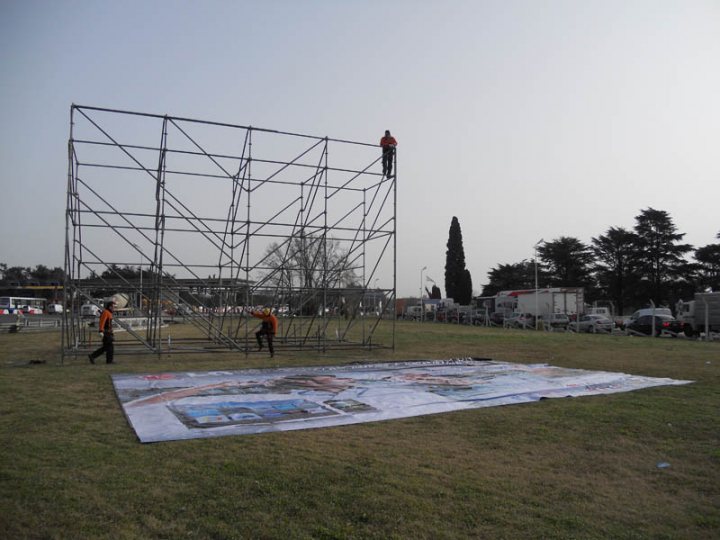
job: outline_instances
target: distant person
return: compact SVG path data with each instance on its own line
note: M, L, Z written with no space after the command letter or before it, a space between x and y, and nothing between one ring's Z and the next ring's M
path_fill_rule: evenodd
M101 314L99 324L99 331L102 335L102 346L88 356L90 363L95 365L95 359L104 353L106 356L106 364L113 364L114 348L113 319L114 301L109 301L105 303L105 308Z
M261 329L255 334L258 344L259 350L263 349L262 335L266 336L270 357L274 357L274 351L273 340L277 331L278 321L276 317L272 313L271 308L264 308L261 312L251 311L251 314L255 317L261 319Z
M385 130L385 136L381 138L380 145L382 148L382 154L383 176L390 178L392 174L393 163L395 154L395 149L397 145L396 139L392 136L390 130Z

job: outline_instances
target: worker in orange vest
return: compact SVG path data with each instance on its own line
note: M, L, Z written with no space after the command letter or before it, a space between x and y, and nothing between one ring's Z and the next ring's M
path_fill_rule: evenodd
M113 319L114 301L109 301L105 303L105 308L101 314L99 324L99 331L102 335L102 346L88 356L90 363L94 364L97 357L104 353L106 356L106 364L113 364L114 348Z
M385 130L385 136L381 138L380 145L382 148L382 155L383 175L389 178L392 177L392 172L395 150L397 143L396 139L392 136L389 130Z
M255 333L258 344L258 350L262 350L263 347L262 336L266 336L268 344L268 348L270 353L270 357L274 357L274 352L273 339L277 331L278 321L270 308L264 308L261 312L251 311L251 314L255 317L261 319L261 326L259 331Z

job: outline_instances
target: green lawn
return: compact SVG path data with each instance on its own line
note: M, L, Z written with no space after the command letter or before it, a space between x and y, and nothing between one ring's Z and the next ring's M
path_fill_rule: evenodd
M175 356L168 358L120 356L118 366L92 365L81 359L59 363L59 334L0 334L0 538L637 538L720 538L720 344L680 340L541 333L399 322L396 351L319 354L280 353L271 361L264 355ZM554 400L344 427L142 445L137 441L114 395L109 373L222 369L333 364L364 360L448 358L470 356L695 380L695 384L648 389L616 395ZM670 462L671 468L657 469L657 462Z

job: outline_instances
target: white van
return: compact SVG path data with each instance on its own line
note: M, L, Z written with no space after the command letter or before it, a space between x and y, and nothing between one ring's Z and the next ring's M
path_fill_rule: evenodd
M48 304L47 307L47 313L50 314L59 314L63 313L63 306L60 304Z
M81 317L95 317L100 315L101 310L97 305L93 304L85 304L81 306L80 313Z
M587 314L592 315L592 314L596 315L600 315L609 319L612 319L611 312L610 314L610 309L606 307L591 307L587 313Z

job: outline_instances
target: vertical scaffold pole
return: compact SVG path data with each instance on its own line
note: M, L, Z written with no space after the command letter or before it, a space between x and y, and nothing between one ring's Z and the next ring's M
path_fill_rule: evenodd
M148 342L160 356L162 348L162 337L161 333L162 317L162 284L165 218L165 180L168 116L163 117L160 149L157 169L155 197L156 201L155 226L154 257L151 267L154 271L152 278L153 284L151 295L150 307L148 315Z
M395 174L393 180L393 217L392 221L393 225L393 293L394 297L392 315L392 350L395 350L395 338L397 315L397 190L398 180L397 157L397 147L394 153L394 168Z
M324 146L323 155L324 165L322 173L324 177L324 205L323 212L324 216L323 229L323 288L322 286L323 294L322 308L323 312L322 321L322 331L323 335L322 344L322 351L326 353L327 334L329 323L328 302L328 274L329 270L328 261L328 251L327 247L328 239L328 139L326 136Z
M361 225L362 231L362 285L361 297L359 302L358 309L361 318L362 338L362 342L363 346L367 346L366 339L366 317L364 316L365 304L367 297L368 285L366 271L366 256L367 234L367 217L369 211L367 205L367 188L362 191L363 198L362 205L363 210L362 215L362 221Z
M252 177L252 148L253 144L252 137L252 126L250 126L247 131L248 150L247 159L247 189L246 204L245 249L245 289L246 293L245 308L252 308L254 305L252 291L251 292L250 270L251 262L250 258L251 220L252 216L251 211ZM250 322L249 317L245 316L245 352L246 358L249 354L250 348L250 343L248 340Z
M69 345L70 338L70 334L68 323L68 291L70 284L69 276L71 271L70 252L70 235L69 231L70 223L70 215L72 204L71 199L73 195L73 145L74 103L70 110L70 124L68 146L68 160L67 183L66 201L65 224L65 249L64 260L63 293L62 327L61 350L61 364L64 364L65 352Z

